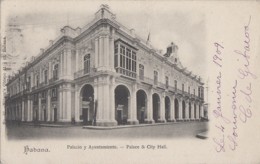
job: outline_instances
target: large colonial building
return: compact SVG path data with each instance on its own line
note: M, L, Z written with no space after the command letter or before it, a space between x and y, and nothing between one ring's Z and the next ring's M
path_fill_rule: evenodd
M6 98L6 120L12 120L28 122L34 121L41 122L55 122L59 123L64 122L91 124L94 123L99 126L110 126L124 124L132 124L153 123L175 121L189 121L200 120L204 115L203 85L201 79L183 67L178 57L178 47L172 42L167 48L167 52L164 54L152 47L149 42L145 41L135 34L133 29L129 30L117 21L114 14L110 11L108 6L102 5L99 11L95 12L95 19L83 28L72 28L66 25L61 31L61 36L54 41L50 41L49 47L41 52L37 57L33 57L31 61L14 76L10 78L7 87L8 94Z

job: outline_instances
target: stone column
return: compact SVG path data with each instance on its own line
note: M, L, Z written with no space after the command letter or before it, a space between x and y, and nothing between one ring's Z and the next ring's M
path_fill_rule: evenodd
M104 65L106 68L106 70L109 69L110 65L109 67L109 60L110 60L109 56L110 58L109 53L109 38L107 34L105 37L104 35Z
M39 85L42 81L42 68L40 66L39 71Z
M105 79L103 87L103 96L102 94L103 98L104 105L103 109L104 117L103 117L106 123L107 121L108 125L110 121L109 114L110 101L109 88L109 76L106 76Z
M187 120L188 122L189 118L189 101L187 99L185 102L185 120Z
M150 123L150 124L154 123L153 116L153 108L152 110L153 106L153 101L152 97L153 91L151 88L149 92L148 91L147 102L147 119L145 121L146 123Z
M62 52L64 52L62 56L62 61L61 59L62 68L61 66L62 70L61 68L62 76L63 77L67 75L67 49L66 49Z
M133 94L129 96L128 103L128 111L130 115L127 116L131 116L128 119L128 124L137 124L140 122L137 120L137 116L136 101L136 96L137 84L134 84L132 88L132 92L130 93Z
M50 122L52 121L51 116L51 92L50 88L47 92L47 109L46 107L47 115L47 121Z
M181 98L178 100L179 104L179 116L178 120L181 121L183 120L183 112L182 99Z
M104 41L103 37L104 38L103 36L99 36L99 58L98 56L99 60L99 67L102 71L104 66L104 62L105 58L104 60L104 54L103 56L104 52L104 45L103 47L104 43L103 39Z
M38 120L41 121L42 121L41 118L41 112L42 114L41 105L41 98L39 93L38 95Z
M60 57L59 70L59 75L58 76L60 80L64 75L64 72L63 67L65 69L63 62L64 60L64 55L65 51L64 49L61 53Z
M95 38L95 68L98 68L99 66L99 39L97 38Z
M200 103L200 120L203 116L204 118L204 111L202 103Z
M114 121L114 125L117 125L117 123L115 119L115 109L116 111L115 106L115 77L112 77L110 87L110 100L111 98L110 107L110 119L113 123Z
M49 66L48 75L48 79L51 79L52 77L52 65L50 60L48 64Z
M31 106L30 97L28 97L27 104L28 104L27 109L27 120L28 122L31 121L30 116L30 111L31 113L30 109L31 111Z
M21 111L22 119L20 120L25 121L25 118L24 120L25 116L25 110L24 112L25 108L24 100L22 100L22 113Z
M112 71L114 72L115 71L114 66L114 54L115 56L114 51L114 47L115 49L114 44L114 35L115 31L113 27L112 30L112 32L110 40L110 56L109 54L110 63L109 61L111 70Z
M81 103L80 98L80 91L79 91L77 86L75 86L75 122L81 122L80 117L80 113L79 112L80 108L80 104L78 103ZM96 93L96 91L94 94L95 97ZM94 92L95 90L95 85L94 87Z
M33 115L34 109L33 100L31 100L31 112L30 117L31 115L31 120L33 120L34 114Z
M66 121L71 122L71 97L72 99L71 94L71 88L69 88L69 89L66 93L66 103L65 101L66 109Z
M77 48L75 58L75 74L79 69L78 67L79 63L79 50Z
M31 82L30 81L31 85L31 88L28 88L31 90L32 87L34 87L34 79L33 72L31 72L31 80L30 78Z
M71 63L72 58L71 60L71 57L72 53L70 49L67 50L66 59L67 60L66 63L67 61L66 65L67 69L67 73L68 77L66 78L71 79L72 79Z
M57 112L58 118L57 116L58 120L56 121L61 121L59 120L63 119L63 95L62 91L63 93L62 89L63 90L61 86L60 85L59 92L59 102L57 111L59 112Z
M102 123L103 119L102 115L103 105L103 99L102 94L103 96L103 91L100 83L101 79L101 77L97 77L97 85L98 101L98 106L96 119L97 125Z
M168 121L172 122L175 122L176 121L175 118L175 108L174 110L175 106L174 101L175 100L175 96L174 95L170 97L170 102L171 100L170 105L171 103L170 110L170 120Z
M191 120L195 120L194 113L194 103L195 102L191 101Z
M161 93L163 94L160 96L160 106L159 110L160 108L159 114L160 112L160 118L159 116L158 122L162 122L162 123L166 122L165 117L165 93Z
M196 120L199 120L199 106L197 102L196 105Z

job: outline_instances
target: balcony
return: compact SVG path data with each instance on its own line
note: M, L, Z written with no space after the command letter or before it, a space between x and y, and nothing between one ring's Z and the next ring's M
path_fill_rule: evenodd
M123 68L117 67L116 70L116 72L131 78L136 78L136 73L129 70L127 70Z
M49 78L49 83L51 83L59 79L57 78L59 77L54 77L50 79Z
M39 84L39 87L42 87L46 84L43 82Z
M93 68L91 68L88 70L83 69L78 71L74 73L74 77L75 79L85 76L89 75L95 72L95 69Z
M152 85L153 85L154 81L154 80L147 77L141 76L138 77L138 78L141 82L146 83Z
M41 103L46 103L46 98L42 98L44 99L41 99Z
M57 97L51 97L51 101L57 101Z

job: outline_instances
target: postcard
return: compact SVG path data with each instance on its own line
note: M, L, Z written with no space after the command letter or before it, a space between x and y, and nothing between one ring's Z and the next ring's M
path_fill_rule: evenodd
M259 90L260 66L260 5L259 1L108 1L18 1L14 0L1 2L1 124L0 163L6 164L13 163L88 163L92 164L141 163L245 163L252 164L260 162L260 131Z

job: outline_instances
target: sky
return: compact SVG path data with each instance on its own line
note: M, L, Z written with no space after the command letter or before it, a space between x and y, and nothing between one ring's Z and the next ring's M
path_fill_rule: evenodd
M90 1L46 1L42 2L32 1L5 1L2 5L3 10L2 19L6 28L11 24L16 24L21 29L22 37L21 44L17 45L16 49L19 54L19 63L25 60L29 60L31 56L35 56L39 54L41 48L46 48L49 44L49 40L53 40L60 34L60 30L64 25L69 25L75 28L78 27L82 27L90 22L94 17L95 12L99 9L101 4L108 4L111 10L116 16L117 21L118 21L129 29L133 28L137 34L145 40L147 39L149 32L151 44L157 49L161 49L164 53L168 45L173 41L179 48L179 57L184 67L205 79L206 75L206 49L205 45L206 39L205 15L198 9L194 8L194 5L183 3L164 1L160 2L152 1L149 2L145 1L123 1L98 1L94 2ZM15 66L20 68L20 63Z

